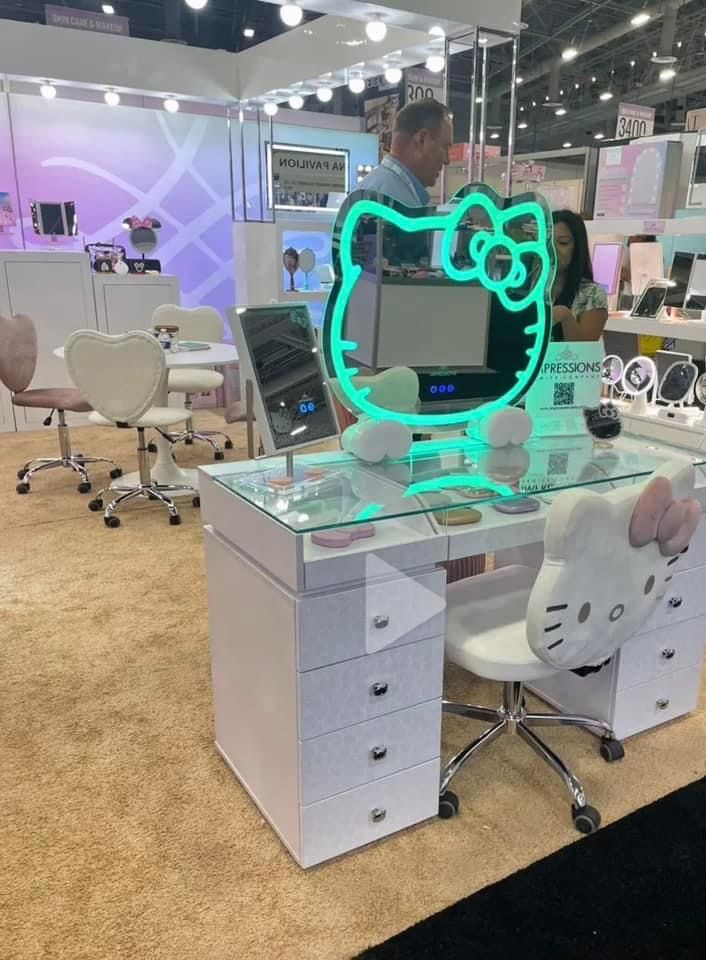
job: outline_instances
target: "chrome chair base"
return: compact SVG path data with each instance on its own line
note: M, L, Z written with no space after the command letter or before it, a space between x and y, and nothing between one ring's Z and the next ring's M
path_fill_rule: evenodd
M180 443L191 445L195 442L205 442L211 445L215 460L222 460L225 458L224 449L232 449L233 445L232 441L228 435L220 431L201 431L194 429L193 421L189 418L185 425L186 429L180 433L167 435L170 442L173 446ZM223 448L213 438L215 437L222 438L223 442Z
M588 805L583 787L570 769L534 731L532 727L553 726L572 726L592 730L601 736L600 754L607 763L622 759L624 752L621 742L616 740L609 725L597 719L578 715L531 713L525 709L524 683L508 681L503 684L503 704L497 710L474 705L442 701L442 712L489 723L491 726L450 760L442 771L440 786L440 802L439 813L442 818L453 816L458 810L458 798L447 789L464 765L484 747L504 734L516 734L560 777L572 799L572 815L576 828L583 833L594 833L600 825L600 813Z

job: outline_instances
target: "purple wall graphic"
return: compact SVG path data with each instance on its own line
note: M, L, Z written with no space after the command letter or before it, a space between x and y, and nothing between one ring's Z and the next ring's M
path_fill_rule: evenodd
M83 249L84 242L116 242L126 246L129 256L136 256L121 225L122 219L131 214L156 217L163 223L155 256L161 260L163 272L179 276L183 305L209 304L223 310L234 303L231 204L227 121L221 117L177 114L126 106L111 109L102 104L65 100L46 101L34 96L12 93L9 97L19 188L19 211L22 215L26 248L51 250L51 241L33 234L29 214L29 200L74 200L80 229L78 239L59 241L62 249ZM8 140L7 115L0 109L0 189L14 191L14 172L9 189L4 184L10 176L4 143ZM0 235L0 242L7 249L9 238ZM21 236L17 233L15 246L21 247Z

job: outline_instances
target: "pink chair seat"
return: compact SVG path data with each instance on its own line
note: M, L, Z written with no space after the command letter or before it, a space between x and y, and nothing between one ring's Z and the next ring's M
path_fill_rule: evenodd
M74 388L48 388L46 389L31 389L14 394L12 399L14 406L61 410L80 413L85 412L90 412L92 408L83 398L78 390Z

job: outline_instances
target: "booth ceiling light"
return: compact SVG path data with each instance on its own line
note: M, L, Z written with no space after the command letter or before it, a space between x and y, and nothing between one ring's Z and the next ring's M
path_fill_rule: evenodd
M109 90L104 93L104 99L106 104L112 107L118 106L120 103L120 96L115 90Z
M599 141L604 139L605 138L605 134L603 132L599 132L594 135L594 139Z
M567 141L563 143L563 147L564 149L568 149L572 147L572 143L569 141Z
M304 99L302 95L297 92L289 97L288 102L289 107L294 110L300 110L304 105Z
M168 112L173 114L178 112L180 107L179 101L173 97L169 97L164 100L163 105L164 109Z
M660 71L659 77L660 81L665 82L673 79L677 76L677 71L672 67L668 67Z
M518 129L523 130L527 129L529 124L525 121L523 121L518 124Z
M57 90L55 86L49 82L45 82L40 87L40 93L42 97L48 100L53 100L57 94Z
M273 101L268 101L264 103L263 109L266 115L271 117L275 116L278 112L279 107L277 103Z
M365 88L365 81L361 75L354 75L350 77L348 85L351 92L357 95L362 93Z
M186 0L187 6L194 10L198 11L204 9L207 4L208 0Z
M247 38L247 39L251 39L255 36L255 32L254 28L250 27L245 27L243 30L243 36Z
M438 25L434 25L430 27L428 32L431 37L444 38L446 37L446 31L442 26Z
M637 14L631 18L631 22L632 26L637 27L643 26L648 23L651 19L651 14L646 11L642 11Z
M600 94L600 100L603 102L607 102L613 99L614 94L610 91L605 91Z
M369 40L373 42L382 42L385 38L387 34L387 24L381 19L380 15L376 15L366 23L366 34Z
M555 115L559 117L564 116L567 114L567 109L563 107L561 107L557 109L556 108Z
M500 134L496 131L490 134L490 139L496 140L495 139L500 139Z
M524 78L520 76L518 77L517 77L515 82L518 85L522 84L524 82Z
M399 84L402 78L402 69L396 65L388 65L385 70L384 75L386 82L392 85L396 85Z
M106 15L115 15L115 9L113 5L105 2L102 6L102 12Z
M301 23L303 16L302 8L297 4L289 0L280 7L280 16L284 24L289 27L296 27Z
M433 73L439 73L443 71L445 66L445 57L439 53L430 53L426 60L426 68Z
M561 55L564 62L570 62L574 60L578 57L579 53L578 49L572 46L564 50Z
M672 55L661 55L656 52L654 52L651 58L651 62L655 64L662 65L669 65L673 64L677 62L677 58Z
M331 101L333 96L333 92L330 86L322 86L317 89L316 94L319 101L323 103L327 103Z

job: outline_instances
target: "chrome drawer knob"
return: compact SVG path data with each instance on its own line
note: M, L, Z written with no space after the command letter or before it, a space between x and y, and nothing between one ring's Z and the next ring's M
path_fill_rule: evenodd
M371 756L373 760L378 761L383 760L386 756L388 751L386 746L377 746L371 749Z
M387 813L385 808L374 808L371 812L371 818L374 823L378 823L384 821L386 817Z
M384 696L388 691L388 682L377 682L372 685L371 690L372 694L377 697Z
M661 655L664 659L669 660L673 659L677 651L673 648L667 648L662 651Z
M669 707L670 703L669 698L661 698L656 701L657 707L661 710L665 710Z
M678 609L682 605L683 601L682 597L676 596L669 598L668 604L670 608L674 609Z
M388 615L376 615L373 622L376 629L384 629L389 625L390 619Z

